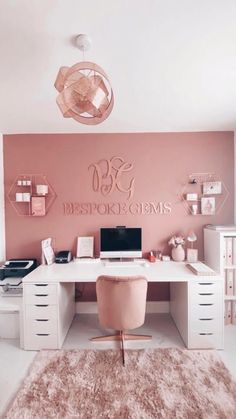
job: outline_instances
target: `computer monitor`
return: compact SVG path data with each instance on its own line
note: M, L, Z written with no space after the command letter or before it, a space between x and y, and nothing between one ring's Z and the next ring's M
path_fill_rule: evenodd
M142 257L142 228L135 228L117 227L115 228L100 228L100 258L137 258Z

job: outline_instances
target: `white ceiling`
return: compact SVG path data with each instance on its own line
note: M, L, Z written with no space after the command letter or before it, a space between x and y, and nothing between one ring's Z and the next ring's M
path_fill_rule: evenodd
M121 132L200 131L207 130L234 130L236 126L236 0L70 0L0 0L0 132L4 133ZM115 97L114 109L108 119L99 125L92 126L83 125L71 119L64 119L56 104L57 93L54 87L54 82L60 65L69 66L83 60L83 55L73 44L74 37L81 33L89 34L92 39L93 45L84 58L88 61L93 61L103 67L110 77Z

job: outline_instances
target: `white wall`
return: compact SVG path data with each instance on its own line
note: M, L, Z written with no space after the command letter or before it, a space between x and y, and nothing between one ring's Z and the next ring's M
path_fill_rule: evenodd
M234 131L234 222L236 225L236 131Z
M5 210L4 191L4 180L3 159L3 137L0 133L0 261L5 261L6 256L5 251Z

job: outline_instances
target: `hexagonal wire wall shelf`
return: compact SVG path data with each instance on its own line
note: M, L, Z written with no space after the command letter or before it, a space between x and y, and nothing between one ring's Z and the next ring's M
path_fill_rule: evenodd
M42 216L47 214L54 201L56 198L56 194L54 190L48 181L45 175L39 174L19 174L15 179L8 192L7 196L9 201L19 216ZM43 206L43 210L33 213L32 208L32 198L35 197L40 198L44 198L42 202L46 201ZM38 200L38 204L40 204L40 200Z
M186 212L186 214L191 215L200 215L204 216L206 215L210 216L214 215L219 214L221 210L229 196L229 192L226 186L222 180L219 180L219 176L215 173L193 173L188 176L188 183L184 184L180 193L180 198L182 202ZM215 198L215 211L211 214L201 214L201 197ZM203 194L203 182L221 182L221 193L217 194ZM186 199L187 193L191 194L197 194L197 200L192 201ZM194 205L196 205L196 213L193 212L192 207Z

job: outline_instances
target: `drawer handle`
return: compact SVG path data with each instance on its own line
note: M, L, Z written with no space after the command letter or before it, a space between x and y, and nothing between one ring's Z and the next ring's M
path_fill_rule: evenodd
M46 322L50 320L48 319L34 319L37 321L42 322Z
M39 307L47 307L50 305L46 304L37 304L34 306Z
M197 305L204 306L212 306L215 304L211 303L200 303Z
M209 295L214 295L214 293L199 293L199 295L206 295L211 296Z
M35 296L40 297L45 297L49 295L47 294L35 294Z
M42 333L38 333L35 335L40 336L48 336L51 334Z
M49 285L47 284L34 284L35 286L40 287L46 287Z
M199 320L204 321L210 321L214 319L212 318L199 318Z
M214 334L209 332L207 333L199 333L199 335L204 335L202 336L208 335L212 335Z

